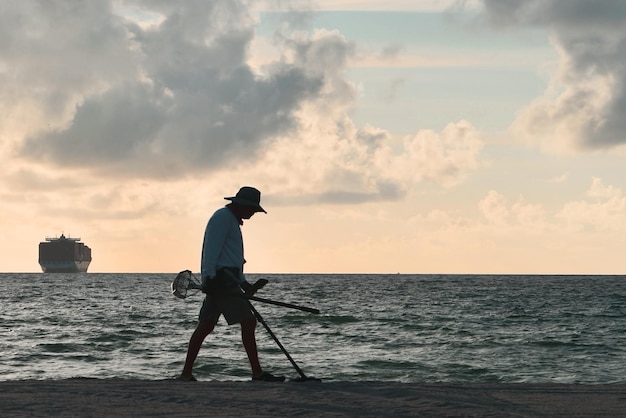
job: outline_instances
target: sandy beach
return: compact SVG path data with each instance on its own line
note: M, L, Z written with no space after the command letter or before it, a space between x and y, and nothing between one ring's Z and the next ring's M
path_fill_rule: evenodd
M150 381L113 379L107 380L77 378L65 380L0 381L0 415L4 417L40 416L112 417L171 416L185 417L208 416L324 416L329 417L352 416L388 416L399 417L418 416L519 417L592 416L611 417L626 416L626 385L496 384L408 384L381 382L296 382L274 383L252 382L181 382L173 380Z

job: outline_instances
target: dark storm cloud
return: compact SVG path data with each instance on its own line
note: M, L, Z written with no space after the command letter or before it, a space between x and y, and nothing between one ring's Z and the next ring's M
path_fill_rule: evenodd
M109 2L49 1L8 0L0 2L0 100L5 100L13 106L25 98L35 101L45 114L53 118L63 114L68 107L72 107L78 94L102 89L105 85L123 80L134 74L134 56L126 47L127 33L122 20L113 15Z
M608 25L619 27L623 26L623 20L626 13L626 2L619 0L483 0L490 21L497 24L506 25L514 24L529 25L562 26L563 29L573 29L572 25L576 25L578 29L582 27L589 28L593 27L604 28Z
M497 26L537 26L550 28L554 35L554 41L563 54L559 79L563 93L547 107L530 108L529 130L541 130L545 124L561 125L572 134L573 141L586 148L604 148L626 143L626 45L626 1L622 0L483 0L487 20Z
M318 96L323 86L324 69L317 71L295 63L276 63L261 77L247 65L247 53L254 36L252 20L247 14L247 3L240 1L204 1L178 2L152 1L124 2L163 17L159 24L147 27L116 13L107 2L28 1L10 4L27 24L25 34L36 33L29 42L22 42L13 62L18 64L14 71L34 72L43 62L27 58L50 46L62 52L60 59L49 53L46 59L58 71L40 83L47 99L55 97L64 105L74 103L75 110L67 126L33 135L22 144L21 153L29 158L67 166L87 167L114 175L177 177L190 170L206 170L222 166L232 159L253 158L256 151L274 137L296 131L298 122L295 113L303 101ZM90 63L91 58L110 67L103 69ZM58 30L67 33L63 36L55 35Z

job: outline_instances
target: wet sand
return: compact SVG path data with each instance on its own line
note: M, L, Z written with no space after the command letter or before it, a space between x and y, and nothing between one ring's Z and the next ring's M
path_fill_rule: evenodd
M362 417L407 417L411 416L430 417L449 416L464 417L613 417L626 416L626 384L612 385L526 384L409 384L382 382L294 382L276 383L254 382L182 382L174 380L149 381L112 379L77 379L63 380L0 381L0 417L44 416L79 417L141 417L145 416L182 417L210 416L229 417L284 417L288 416L329 417L355 416Z

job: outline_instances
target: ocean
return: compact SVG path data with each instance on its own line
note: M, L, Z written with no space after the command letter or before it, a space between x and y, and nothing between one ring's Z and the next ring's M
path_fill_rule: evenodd
M491 382L604 384L626 382L626 276L482 275L425 275L249 274L248 281L264 278L270 281L256 296L320 309L319 315L258 302L253 304L305 374L326 381L451 382ZM82 274L0 273L0 380L88 378L162 380L176 377L182 369L189 338L194 329L203 295L198 292L181 301L171 294L170 284L176 274ZM201 349L193 374L200 380L237 381L250 379L249 367L240 339L239 326L228 326L222 318ZM259 323L257 337L262 365L270 372L296 378L298 373Z

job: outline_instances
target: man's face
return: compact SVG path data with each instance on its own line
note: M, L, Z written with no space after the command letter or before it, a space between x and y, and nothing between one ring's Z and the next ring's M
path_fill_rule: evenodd
M242 207L241 211L241 215L242 219L250 219L256 212L257 211L253 208L249 207Z

